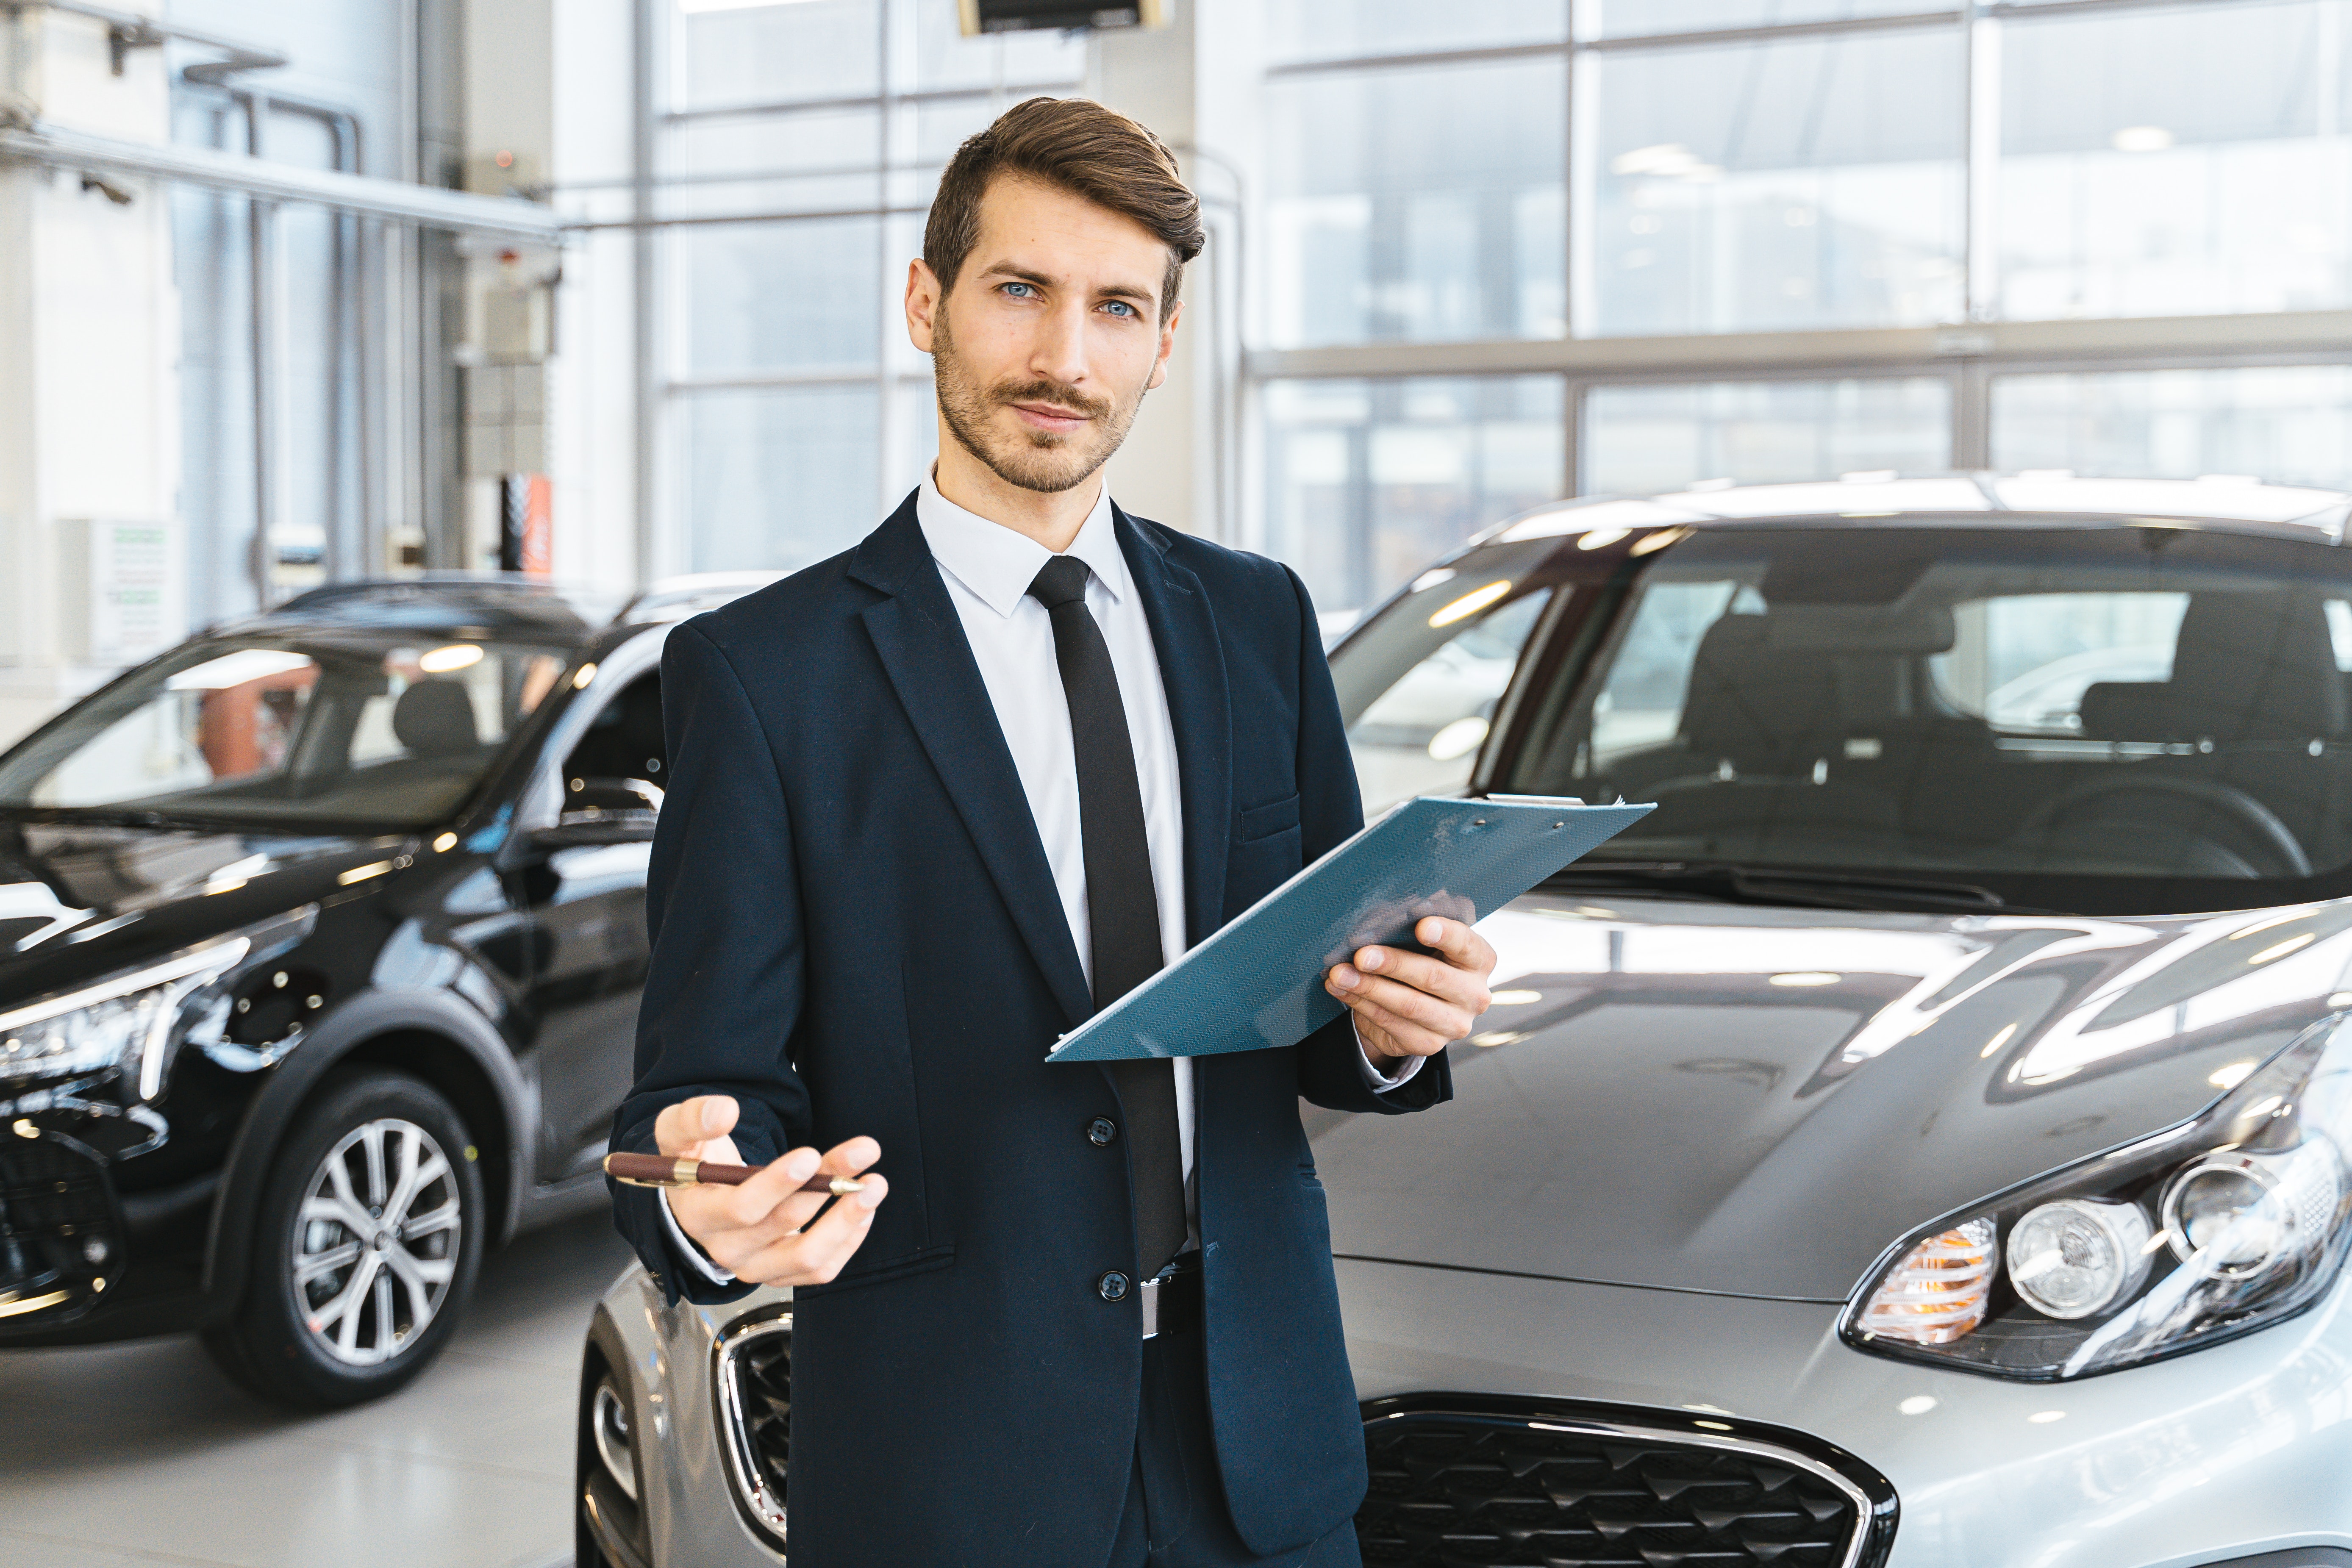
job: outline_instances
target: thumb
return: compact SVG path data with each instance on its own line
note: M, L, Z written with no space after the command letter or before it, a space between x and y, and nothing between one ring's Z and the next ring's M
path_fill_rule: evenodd
M658 1149L665 1155L687 1158L707 1158L707 1143L713 1139L724 1139L740 1119L740 1107L732 1096L716 1095L694 1097L665 1109L656 1119L656 1133Z

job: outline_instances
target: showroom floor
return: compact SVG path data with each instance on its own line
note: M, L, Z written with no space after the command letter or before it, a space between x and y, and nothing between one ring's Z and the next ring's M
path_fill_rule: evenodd
M547 1568L572 1563L572 1417L582 1341L592 1302L627 1262L625 1247L601 1215L530 1235L487 1264L468 1320L441 1361L402 1394L374 1405L329 1415L295 1416L249 1397L218 1373L193 1339L0 1354L0 1568L120 1568L135 1563L259 1568Z

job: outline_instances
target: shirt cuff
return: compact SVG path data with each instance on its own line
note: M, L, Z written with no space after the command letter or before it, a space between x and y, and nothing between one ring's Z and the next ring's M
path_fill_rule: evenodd
M684 1233L670 1206L669 1190L666 1188L657 1193L663 1219L674 1250L710 1281L722 1286L737 1283L737 1277L718 1266Z
M1376 1093L1387 1093L1407 1083L1418 1073L1426 1058L1408 1056L1393 1074L1385 1073L1374 1063L1370 1050L1357 1031L1355 1037L1360 1049L1359 1066L1367 1087ZM1350 1014L1351 1031L1355 1030L1355 1020Z

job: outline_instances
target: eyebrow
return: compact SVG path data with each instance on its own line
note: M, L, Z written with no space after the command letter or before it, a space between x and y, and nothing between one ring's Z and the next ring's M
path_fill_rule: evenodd
M982 278L1001 278L1028 282L1042 288L1052 289L1060 287L1061 280L1042 272L1009 261L991 265L982 272ZM1097 290L1099 298L1126 300L1144 306L1157 306L1156 291L1143 286L1113 283Z

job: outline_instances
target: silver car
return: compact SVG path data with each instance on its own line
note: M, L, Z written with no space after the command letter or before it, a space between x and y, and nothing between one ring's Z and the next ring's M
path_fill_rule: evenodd
M2043 473L1740 488L1548 507L1488 532L1370 616L1332 652L1370 811L1412 794L1523 793L1658 801L1644 822L1481 925L1502 956L1484 1030L1455 1050L1455 1101L1415 1119L1306 1112L1327 1198L1373 1480L1358 1525L1368 1564L1986 1568L2352 1565L2352 1335L2342 1271L2352 1214L2352 564L2344 494L2247 483L2106 481ZM633 1268L598 1307L583 1370L579 1496L583 1564L775 1564L785 1554L792 1302L769 1290L720 1309L673 1308Z

